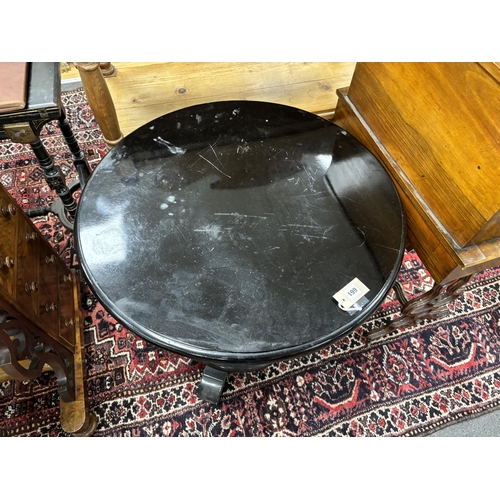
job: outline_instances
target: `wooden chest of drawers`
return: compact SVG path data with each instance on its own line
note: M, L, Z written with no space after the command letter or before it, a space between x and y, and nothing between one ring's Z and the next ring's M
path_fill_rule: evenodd
M43 370L52 369L56 373L61 401L61 424L66 431L73 434L88 434L96 423L86 407L82 359L80 320L76 274L70 270L39 231L19 207L7 191L0 184L0 379L13 378L20 380L38 377Z
M437 283L444 285L490 267L500 265L500 120L500 67L493 63L472 63L357 63L350 87L338 90L339 99L334 119L335 123L355 136L377 156L394 180L402 199L407 218L407 232L409 248L414 248Z

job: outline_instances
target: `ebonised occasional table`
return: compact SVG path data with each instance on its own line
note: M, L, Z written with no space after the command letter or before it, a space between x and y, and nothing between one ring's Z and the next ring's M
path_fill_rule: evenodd
M154 344L205 363L205 371L198 390L199 398L213 402L219 401L228 372L259 370L277 361L301 356L333 343L354 330L377 309L393 285L404 255L404 216L399 195L381 164L359 141L329 121L293 107L257 101L222 101L185 108L157 118L124 138L102 159L82 192L75 223L76 250L90 286L107 310L131 331Z

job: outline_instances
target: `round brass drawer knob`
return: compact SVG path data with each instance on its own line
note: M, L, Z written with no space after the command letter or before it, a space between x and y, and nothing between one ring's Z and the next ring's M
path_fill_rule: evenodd
M38 283L34 282L30 283L32 284L26 283L25 284L25 290L27 293L34 292L38 290Z
M3 259L0 259L0 269L12 269L14 266L14 261L13 257L8 256Z
M7 217L16 215L17 211L17 207L16 206L12 204L7 204L9 205L2 205L1 210L2 213L4 217Z
M50 255L52 256L46 256L45 259L46 264L54 264L56 262L56 258L55 255Z

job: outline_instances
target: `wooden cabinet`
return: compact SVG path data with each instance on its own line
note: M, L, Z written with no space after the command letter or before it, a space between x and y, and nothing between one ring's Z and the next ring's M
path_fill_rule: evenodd
M350 87L338 91L339 99L334 119L335 123L355 136L378 157L392 177L402 198L407 218L408 246L415 249L436 282L445 285L489 267L500 265L500 92L500 68L494 63L357 63Z
M38 377L43 370L52 370L56 373L61 401L61 422L63 429L72 434L87 435L94 430L96 422L86 406L83 370L79 307L76 275L66 265L5 189L0 184L0 380L11 378L21 380Z

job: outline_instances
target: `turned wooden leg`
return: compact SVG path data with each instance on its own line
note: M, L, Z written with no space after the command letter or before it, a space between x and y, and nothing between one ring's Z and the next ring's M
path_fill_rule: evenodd
M76 62L75 64L79 72L88 101L98 124L103 134L105 141L110 148L117 144L123 137L119 125L115 107L110 93L98 62Z
M76 272L72 271L73 279L73 291L75 314L75 322L74 326L75 336L74 368L75 390L75 400L70 402L61 401L61 425L63 430L74 436L81 437L92 435L96 429L97 423L97 418L93 412L88 408L87 394L85 388L85 379L83 353L83 341L81 329L77 288Z
M408 300L401 285L396 282L394 288L398 299L402 305L401 316L395 319L384 328L379 330L374 331L366 335L368 342L373 341L401 327L405 328L414 325L417 321L427 319L435 319L443 316L448 313L447 305L454 300L464 292L466 285L470 282L474 275L469 275L458 279L446 285L435 284L432 289L422 295L411 300Z

